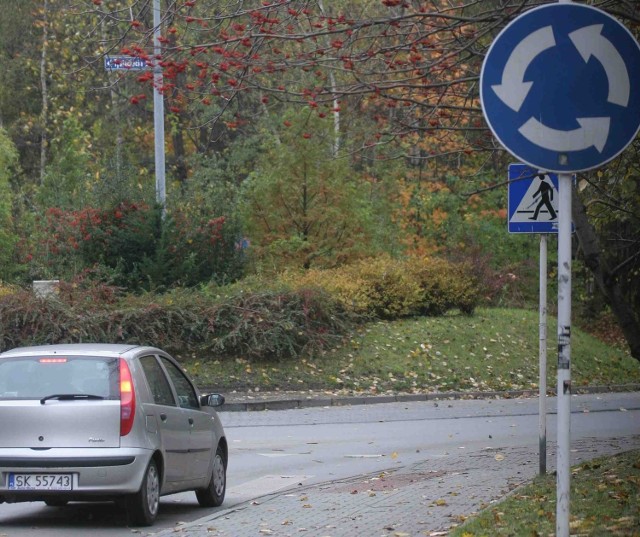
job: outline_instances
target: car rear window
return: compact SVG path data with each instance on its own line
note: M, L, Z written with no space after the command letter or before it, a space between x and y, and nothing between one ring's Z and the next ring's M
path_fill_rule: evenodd
M94 395L110 399L119 399L119 394L118 377L119 379L118 358L83 356L36 356L34 357L21 357L0 359L0 399L39 399L56 394L83 394Z

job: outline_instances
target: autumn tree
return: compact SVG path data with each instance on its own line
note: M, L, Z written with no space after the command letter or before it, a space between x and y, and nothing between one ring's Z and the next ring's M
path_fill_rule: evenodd
M332 266L375 252L367 251L372 242L372 217L367 199L369 184L349 169L347 159L334 155L332 125L325 120L316 118L312 109L301 113L291 113L284 117L281 131L275 140L272 134L265 137L262 156L244 186L243 197L247 231L252 240L251 249L261 262L269 267L299 266L303 268Z

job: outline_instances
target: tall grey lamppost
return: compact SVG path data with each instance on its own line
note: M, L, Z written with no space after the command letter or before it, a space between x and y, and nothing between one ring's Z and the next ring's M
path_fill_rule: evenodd
M165 155L164 116L164 103L162 90L163 84L163 76L161 64L162 45L160 40L161 34L161 17L160 0L154 0L153 4L154 46L153 74L154 88L154 125L155 159L156 195L156 200L162 208L162 213L164 217L166 207Z

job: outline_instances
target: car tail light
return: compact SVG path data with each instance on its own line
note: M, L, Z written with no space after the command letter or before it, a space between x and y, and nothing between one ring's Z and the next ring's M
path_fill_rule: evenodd
M131 373L127 362L122 358L120 358L120 403L121 407L120 430L120 436L125 436L131 431L135 416L135 395Z

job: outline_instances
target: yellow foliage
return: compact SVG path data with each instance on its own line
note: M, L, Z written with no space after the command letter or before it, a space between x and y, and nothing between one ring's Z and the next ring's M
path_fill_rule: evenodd
M18 290L16 286L6 284L2 282L0 282L0 297L1 297L13 294Z
M450 309L458 308L465 313L472 313L479 300L479 293L468 267L433 257L412 257L401 261L383 256L378 258L361 260L350 265L328 270L315 269L304 272L288 272L280 275L279 282L295 289L310 287L319 287L337 299L345 308L357 314L382 318L396 318L416 314L439 315Z

